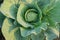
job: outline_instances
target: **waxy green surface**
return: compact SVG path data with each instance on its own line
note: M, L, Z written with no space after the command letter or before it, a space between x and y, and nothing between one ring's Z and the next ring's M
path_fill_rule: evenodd
M58 37L59 37L59 29L60 25L59 27L60 19L60 1L58 0L4 0L3 4L1 5L0 10L2 13L2 14L6 16L6 17L3 23L2 28L2 32L6 40L44 40L44 39L48 40L52 40Z

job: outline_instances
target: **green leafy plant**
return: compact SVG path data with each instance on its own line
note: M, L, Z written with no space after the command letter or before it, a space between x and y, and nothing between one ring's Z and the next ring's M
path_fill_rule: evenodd
M45 40L43 39L49 40L53 40L58 37L59 37L59 29L60 25L59 27L60 19L60 0L4 0L3 5L2 3L0 10L1 8L1 13L2 11L3 15L7 16L6 17L3 23L2 28L2 32L6 40Z

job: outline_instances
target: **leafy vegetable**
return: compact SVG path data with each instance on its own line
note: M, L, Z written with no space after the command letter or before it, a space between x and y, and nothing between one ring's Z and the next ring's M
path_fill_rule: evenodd
M59 25L60 21L60 1L58 0L4 0L3 4L2 4L0 9L1 9L2 14L6 16L6 17L3 23L2 28L2 32L6 40L45 40L43 39L49 40L53 40L58 37L59 37L59 33L60 23ZM1 16L1 18L0 21L2 18Z

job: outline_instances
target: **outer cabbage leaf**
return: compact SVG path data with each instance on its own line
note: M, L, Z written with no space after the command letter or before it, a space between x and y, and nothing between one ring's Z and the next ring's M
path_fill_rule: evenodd
M40 33L42 30L46 30L47 28L47 24L45 23L41 23L43 24L39 24L41 25L33 29L28 29L30 28L26 29L22 27L20 27L21 32L21 36L26 37L32 34L36 35Z
M20 34L20 30L18 26L13 25L13 20L8 18L7 17L4 21L2 28L2 32L4 36L6 39L7 40L20 40L20 36L21 38Z
M2 28L2 32L6 40L28 40L30 38L26 37L22 37L21 35L20 28L18 27L22 27L18 24L16 24L16 20L14 23L14 20L9 18L6 18L4 21Z
M15 2L15 0L4 0L3 4L1 6L1 12L6 16L10 18L11 18L15 19L16 17L17 12L18 10L17 6ZM17 1L18 1L19 0L17 0ZM18 3L17 2L17 4L18 4Z
M41 8L42 12L44 8L46 11L47 6L48 6L54 1L56 0L38 0L38 6Z
M58 37L55 32L55 30L53 30L50 28L48 28L45 33L46 39L47 40L53 40ZM59 34L58 33L58 35L59 35Z
M49 14L51 19L56 22L60 23L60 0L57 0L55 4L54 3L54 8L48 12L51 13Z
M36 35L32 34L31 37L32 40L41 40L39 39L44 40L45 36L43 32L40 33Z

